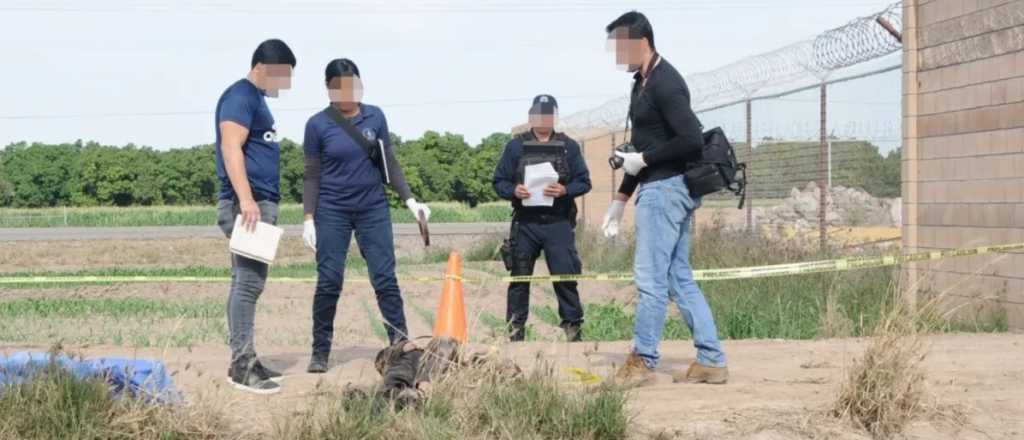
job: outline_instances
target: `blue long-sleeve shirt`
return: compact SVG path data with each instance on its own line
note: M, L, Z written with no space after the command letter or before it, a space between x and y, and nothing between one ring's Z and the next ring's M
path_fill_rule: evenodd
M527 213L569 215L576 209L574 199L584 195L590 191L592 187L588 169L580 147L574 140L560 133L552 136L553 140L565 142L569 175L564 185L566 189L566 194L556 199L552 207L523 207L521 202L514 194L516 186L523 183L518 173L518 165L523 153L523 143L527 141L533 141L537 139L531 132L522 136L518 136L507 144L496 168L493 180L493 185L497 195L503 199L512 201L513 207L518 211Z

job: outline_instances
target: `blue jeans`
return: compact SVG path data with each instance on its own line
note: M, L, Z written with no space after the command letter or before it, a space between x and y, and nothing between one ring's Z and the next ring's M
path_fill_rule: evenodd
M351 211L319 207L315 215L318 277L313 304L313 354L329 354L332 344L333 326L337 305L342 288L345 266L350 243L354 231L359 249L368 266L371 281L390 342L408 337L403 302L395 273L396 263L390 210L385 203L379 207L360 211Z
M726 359L719 342L713 315L703 294L694 279L689 260L690 225L693 213L700 206L700 200L691 198L682 176L642 184L637 192L636 207L636 250L634 271L639 295L636 315L634 349L648 367L654 368L659 360L658 346L662 337L669 298L674 300L691 332L697 352L697 362L708 367L725 367Z

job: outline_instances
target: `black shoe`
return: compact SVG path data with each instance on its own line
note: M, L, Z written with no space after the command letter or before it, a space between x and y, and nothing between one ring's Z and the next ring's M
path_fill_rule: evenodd
M259 377L264 380L272 380L276 382L280 380L283 376L283 374L274 370L272 370L266 367L257 359L253 366L253 370L255 374Z
M516 325L509 325L509 338L510 342L521 342L525 340L526 331L524 327L514 326Z
M265 380L272 380L276 382L280 380L283 376L283 374L265 367L258 359L253 366L253 373L257 375L260 379ZM231 377L232 372L232 368L230 366L227 373L227 377Z
M568 342L578 342L582 341L582 328L578 325L568 325L564 329L566 336Z
M234 388L245 391L264 395L280 393L280 385L270 380L261 378L256 372L254 366L256 362L245 361L241 361L233 364L229 371L228 381Z
M313 354L310 362L307 368L307 372L309 373L320 374L325 373L329 370L328 363L328 354Z

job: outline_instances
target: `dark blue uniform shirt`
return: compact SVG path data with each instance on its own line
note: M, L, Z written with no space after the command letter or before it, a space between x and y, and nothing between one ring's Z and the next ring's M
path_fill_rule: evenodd
M381 207L387 204L381 173L370 160L363 148L344 131L324 110L311 117L306 124L303 146L305 156L320 156L321 172L318 207L352 211ZM376 106L360 104L360 114L350 121L367 139L376 144L379 138L387 148L391 148L389 130L384 113Z
M241 79L227 88L218 101L215 113L216 147L215 154L217 175L221 183L219 199L233 199L236 195L226 171L221 146L220 122L232 121L249 129L249 136L242 148L244 156L247 175L254 199L280 202L280 151L274 128L274 119L267 105L263 92L247 79Z

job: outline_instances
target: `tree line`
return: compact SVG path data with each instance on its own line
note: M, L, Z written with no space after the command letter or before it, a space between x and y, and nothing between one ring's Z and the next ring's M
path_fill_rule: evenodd
M219 185L215 171L214 146L210 144L162 151L133 145L113 146L79 141L65 144L15 143L0 151L0 206L26 208L67 206L209 205L216 202ZM483 139L479 145L470 146L460 134L426 132L421 138L405 141L392 134L397 154L413 193L421 200L429 202L452 201L474 205L497 200L491 185L494 168L510 135L499 132ZM750 165L753 197L786 198L791 189L817 180L819 169L817 143L765 143L755 148L752 160L747 160L743 145L737 145L737 151ZM832 143L833 159L832 164L833 184L863 189L877 197L897 197L900 192L900 151L896 150L883 157L876 146L864 141L837 141ZM282 202L301 203L304 168L302 146L286 138L281 143L281 180ZM389 189L389 198L393 205L398 206L397 196Z
M215 203L220 188L215 170L214 145L209 144L163 151L136 145L114 146L79 141L65 144L19 143L8 145L0 154L0 206L23 208L66 206L207 205ZM473 148L459 134L428 132L418 139L406 141L392 134L397 154L413 193L423 201L455 201L472 205L497 200L490 183L494 168L510 135L498 133L486 138ZM302 145L285 138L281 143L281 189L283 202L301 203L304 169ZM389 199L398 206L397 196L389 189Z

